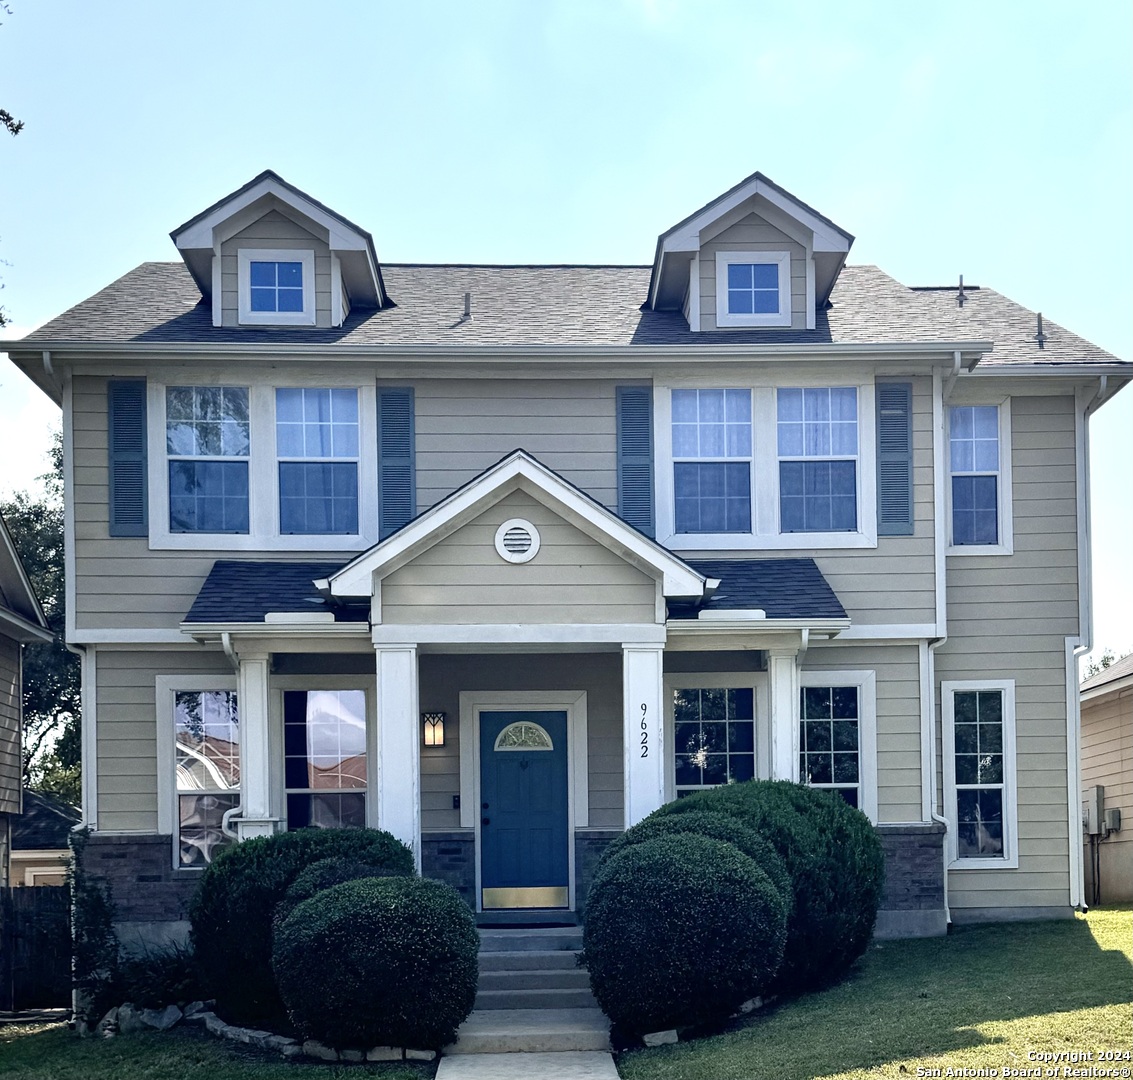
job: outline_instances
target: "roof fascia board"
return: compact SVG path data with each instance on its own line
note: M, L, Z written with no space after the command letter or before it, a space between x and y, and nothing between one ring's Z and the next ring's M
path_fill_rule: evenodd
M35 620L29 620L12 611L14 616L47 633L46 641L51 638L44 612L12 540L4 520L0 516L0 539L7 554L7 559L14 574L19 589L23 592L27 606L35 615Z
M50 642L53 638L53 634L48 630L25 618L5 607L0 606L0 633L22 643L28 643L33 641Z
M671 619L666 622L667 632L686 632L692 634L699 634L739 630L754 633L766 633L805 629L822 633L837 634L851 627L851 619L825 618L806 619L802 618L783 619L742 617L730 619L719 617L704 621ZM720 612L721 617L726 613Z
M358 622L337 623L233 622L229 623L217 622L181 622L180 632L194 637L218 635L225 633L266 637L293 638L297 637L368 638L370 632L368 622Z
M987 364L967 373L967 375L978 375L985 378L1007 376L1015 377L1032 376L1075 378L1081 376L1115 375L1124 376L1125 382L1133 380L1133 363L1124 361L1115 361L1111 363L1079 363L1071 361L1061 362L1055 361L1044 364L1030 364L1005 362L1000 364Z
M1124 690L1133 687L1133 672L1126 675L1081 691L1081 702L1085 703L1106 695L1114 693L1119 693Z

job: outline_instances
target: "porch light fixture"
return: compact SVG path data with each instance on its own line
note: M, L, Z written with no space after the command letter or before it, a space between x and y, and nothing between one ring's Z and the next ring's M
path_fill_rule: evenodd
M422 712L424 747L443 747L445 740L444 728L445 712Z

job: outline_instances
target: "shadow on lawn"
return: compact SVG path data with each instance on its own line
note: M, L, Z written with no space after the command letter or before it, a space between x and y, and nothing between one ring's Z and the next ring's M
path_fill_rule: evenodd
M1133 966L1121 951L1102 949L1084 920L1007 924L955 928L947 938L875 943L845 981L825 991L781 1001L726 1034L657 1051L624 1055L621 1060L625 1077L753 1078L765 1076L783 1080L871 1069L889 1063L989 1048L988 1064L1028 1064L1009 1060L1007 1049L993 1050L1003 1042L978 1031L976 1026L1129 1003L1133 982ZM701 1058L706 1071L697 1071Z

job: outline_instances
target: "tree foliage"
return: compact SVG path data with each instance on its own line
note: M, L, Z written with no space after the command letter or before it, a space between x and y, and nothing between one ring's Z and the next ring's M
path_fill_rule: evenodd
M7 110L0 108L0 125L13 136L17 135L24 128L24 122L18 120ZM9 322L2 307L0 307L0 328L4 327ZM0 2L0 14L11 14L12 10L7 3ZM0 288L4 288L1 283Z
M79 659L64 647L65 624L63 477L61 432L55 431L50 451L52 469L40 479L40 490L18 492L0 506L14 544L56 639L23 646L24 690L24 739L23 758L25 782L34 789L52 793L74 804L80 799L81 704Z

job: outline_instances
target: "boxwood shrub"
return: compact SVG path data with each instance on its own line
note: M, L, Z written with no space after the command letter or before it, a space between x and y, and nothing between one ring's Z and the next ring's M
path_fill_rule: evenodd
M332 857L318 860L302 870L287 889L283 899L276 906L273 917L277 926L299 904L325 890L346 882L370 877L403 876L403 872L373 865L354 858Z
M472 1010L477 988L479 939L472 913L456 891L445 883L421 878L389 877L354 880L331 888L299 904L277 928L273 950L273 967L281 995L297 1031L340 1049L384 1045L436 1050L455 1039L457 1028Z
M884 878L884 856L878 836L868 818L835 794L784 781L750 781L697 792L662 807L657 816L712 812L728 813L758 832L776 848L790 873L795 904L788 926L787 946L774 988L782 992L798 992L827 984L842 976L867 947L873 931Z
M271 1027L286 1022L286 1014L274 983L271 968L271 942L274 910L296 877L311 863L334 856L372 864L377 869L411 875L415 870L411 851L390 834L378 830L309 828L244 841L221 851L205 871L189 910L192 943L201 974L223 1017L232 1022Z
M793 893L790 875L782 858L770 842L754 830L736 818L722 813L696 811L682 814L653 814L625 831L608 846L596 871L596 876L601 875L612 857L627 847L660 837L680 833L693 833L730 843L754 861L782 894L788 905L789 910L793 908Z
M786 935L786 901L764 872L732 844L692 833L677 833L627 845L611 857L590 889L585 913L584 954L594 995L607 1015L626 1032L636 1033L719 1022L729 1016L743 1001L763 991L779 966Z

